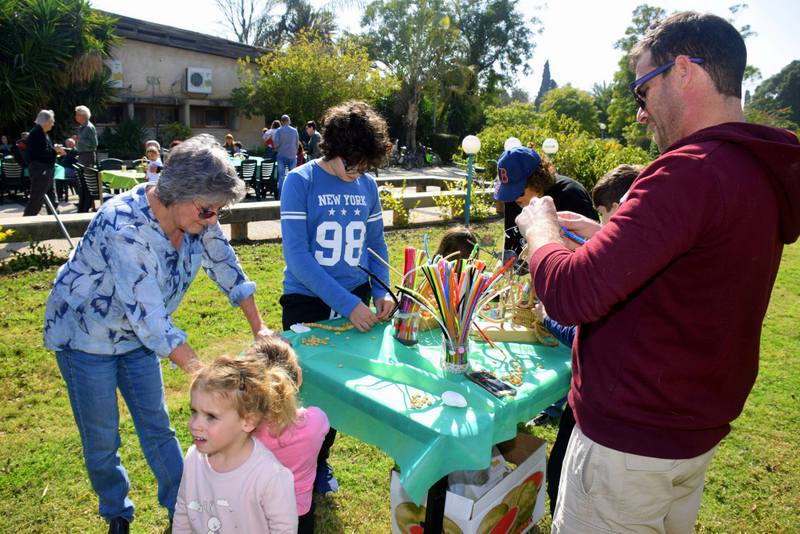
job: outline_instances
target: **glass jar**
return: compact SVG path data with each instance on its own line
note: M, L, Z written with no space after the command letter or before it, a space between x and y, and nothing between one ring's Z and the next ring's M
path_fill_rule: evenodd
M405 345L410 346L418 343L418 335L420 320L420 312L404 313L397 312L393 320L394 336L397 341Z
M451 341L447 336L443 334L442 339L442 354L441 365L445 375L462 375L468 371L469 367L469 363L468 358L470 350L470 339L468 335L463 344L458 344L456 340Z

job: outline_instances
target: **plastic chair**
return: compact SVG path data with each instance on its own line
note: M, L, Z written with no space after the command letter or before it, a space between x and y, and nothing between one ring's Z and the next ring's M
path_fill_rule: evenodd
M0 172L0 203L2 203L4 196L12 191L16 194L22 193L23 197L27 198L30 187L29 179L25 179L24 170L21 165L17 162L13 156L5 156L2 161L2 169Z
M279 199L279 194L277 191L277 167L274 159L264 159L261 164L261 169L260 178L257 189L256 188L257 197L262 199L266 197L266 193L269 192L276 200Z
M246 159L241 162L241 165L237 168L239 176L245 183L247 191L253 184L254 179L256 172L257 160Z
M107 158L99 162L98 168L100 171L105 170L121 170L122 166L124 162L122 160L114 158Z
M98 169L81 165L77 163L74 166L78 175L80 185L79 196L78 213L84 213L94 210L94 204L95 200L99 200L101 204L113 196L103 190L100 174Z

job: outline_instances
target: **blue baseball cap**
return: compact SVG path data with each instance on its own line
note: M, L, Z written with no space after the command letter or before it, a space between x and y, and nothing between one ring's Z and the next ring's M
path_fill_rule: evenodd
M495 187L494 198L499 201L506 202L513 202L523 194L529 177L534 173L541 163L541 158L533 149L522 146L517 146L503 153L498 161L498 173Z

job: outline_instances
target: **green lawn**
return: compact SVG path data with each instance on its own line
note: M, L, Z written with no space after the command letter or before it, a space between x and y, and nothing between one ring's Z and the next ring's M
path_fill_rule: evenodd
M1 277L0 285L0 443L0 533L104 532L105 525L96 515L97 502L83 468L80 443L63 384L52 354L43 348L41 332L44 304L56 269ZM797 436L800 416L800 246L787 247L763 331L761 372L743 414L733 423L733 431L723 442L710 469L697 527L699 532L798 532L800 523L800 440ZM331 457L342 487L338 495L318 501L318 531L381 533L390 531L388 482L392 460L378 450L348 436L338 438ZM248 341L246 322L238 311L232 309L206 276L200 274L176 316L177 323L189 333L189 340L205 359L240 350ZM140 451L132 424L123 406L121 455L131 477L132 496L137 508L133 532L161 532L166 524L166 513L157 505L155 481ZM258 302L271 327L278 327L283 260L279 244L241 245L237 249L247 274L259 284ZM182 443L187 444L188 397L186 376L163 366L172 421ZM406 243L421 245L423 230L391 231L387 236L395 265L399 263ZM501 231L499 222L475 227L482 236L498 236ZM555 437L555 427L536 428L536 434L550 441ZM430 229L432 243L438 243L443 227ZM543 532L549 530L549 520L543 519L538 525Z

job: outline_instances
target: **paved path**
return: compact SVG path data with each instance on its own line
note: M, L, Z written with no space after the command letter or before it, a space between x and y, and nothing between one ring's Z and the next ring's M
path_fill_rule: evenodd
M399 168L393 167L389 169L379 171L379 177L402 178L409 178L422 176L435 177L461 177L462 172L456 167L431 167L422 169L406 170ZM268 221L252 222L248 224L248 235L251 240L280 240L280 221ZM410 219L412 224L441 221L442 219L437 208L423 208L411 210ZM24 204L14 203L7 201L0 205L0 227L4 217L21 216L24 209ZM0 242L0 261L10 257L12 250L28 250L28 243L9 242ZM52 248L56 254L67 256L70 249L66 239L42 241ZM77 195L71 195L68 202L60 201L58 208L61 213L77 213ZM392 217L390 210L383 213L386 227L391 228L390 222ZM223 224L222 228L227 237L230 237L230 226ZM72 237L73 243L77 245L78 238ZM434 191L438 189L431 186L430 191ZM45 214L44 208L40 213Z

